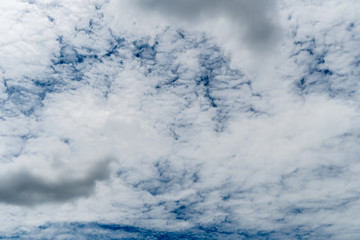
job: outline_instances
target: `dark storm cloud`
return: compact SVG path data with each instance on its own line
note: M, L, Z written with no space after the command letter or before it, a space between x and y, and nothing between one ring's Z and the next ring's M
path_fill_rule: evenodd
M48 202L64 202L76 198L90 195L94 190L95 185L97 181L107 179L109 176L109 160L96 164L85 176L76 178L69 176L62 176L62 178L56 181L48 180L41 176L36 176L26 169L19 169L14 172L10 172L6 175L0 176L0 201L6 203L14 205L35 205Z
M215 0L175 0L171 1L163 0L136 0L135 2L142 8L148 9L156 11L162 15L182 21L187 21L192 23L199 20L207 21L207 19L212 19L222 17L228 18L233 25L234 32L236 35L239 31L243 31L244 39L248 45L254 48L259 48L264 49L271 46L273 44L279 39L280 32L280 28L276 21L277 15L276 0L255 0L251 1L245 0L225 0L221 1Z

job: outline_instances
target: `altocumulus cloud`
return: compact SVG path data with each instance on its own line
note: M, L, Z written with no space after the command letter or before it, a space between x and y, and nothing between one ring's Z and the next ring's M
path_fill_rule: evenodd
M206 239L358 239L360 219L356 214L360 206L359 177L360 136L359 113L359 36L358 2L325 1L314 3L310 1L213 1L189 0L104 1L100 0L66 1L39 0L35 1L1 1L0 6L0 33L0 159L0 238L85 239L93 238Z

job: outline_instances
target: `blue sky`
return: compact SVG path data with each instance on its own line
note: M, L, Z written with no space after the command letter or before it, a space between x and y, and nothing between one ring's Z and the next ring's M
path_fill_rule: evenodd
M207 0L101 0L61 1L49 0L21 1L13 0L0 3L0 153L0 238L11 239L285 239L358 239L360 222L358 215L360 204L359 180L360 164L360 124L359 85L360 67L358 1L339 1L227 0L223 1Z

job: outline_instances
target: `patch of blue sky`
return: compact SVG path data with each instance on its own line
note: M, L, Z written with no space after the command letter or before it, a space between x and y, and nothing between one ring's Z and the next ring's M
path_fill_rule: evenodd
M169 231L126 225L103 223L94 222L90 223L82 222L72 222L74 223L49 224L40 226L32 231L24 231L10 235L1 237L5 239L32 239L36 238L47 239L98 239L152 239L156 240L173 239L196 239L200 240L211 239L219 239L238 240L242 239L267 240L292 239L296 240L315 239L323 240L331 238L331 234L326 233L325 229L332 226L322 226L318 228L311 229L307 229L303 226L297 226L288 229L274 230L267 230L261 231L250 229L241 229L227 228L221 225L206 226L174 231Z

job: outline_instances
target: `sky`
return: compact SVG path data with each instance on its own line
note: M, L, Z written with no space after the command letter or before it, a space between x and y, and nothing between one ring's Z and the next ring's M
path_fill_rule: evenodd
M0 239L310 239L328 239L351 240L360 237L360 65L360 2L355 0L252 0L78 0L5 0L0 3Z

